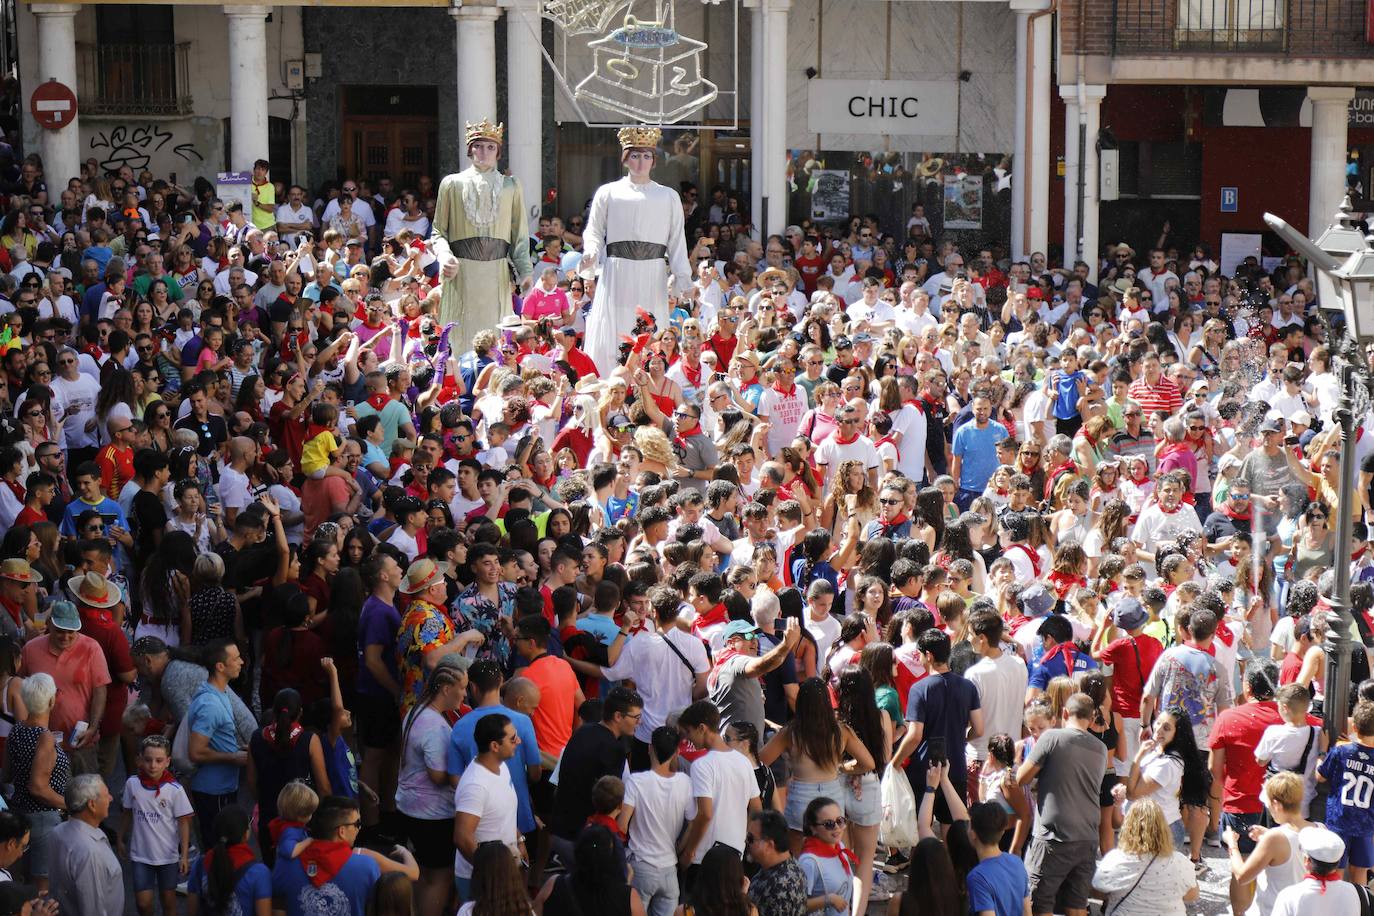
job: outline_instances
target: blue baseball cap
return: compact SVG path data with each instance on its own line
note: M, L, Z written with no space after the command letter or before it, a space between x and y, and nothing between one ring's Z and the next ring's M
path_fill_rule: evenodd
M739 636L752 639L757 637L761 631L753 622L745 620L734 620L727 624L724 631L724 639L728 639L735 636Z
M1033 584L1019 593L1017 600L1025 617L1039 617L1047 613L1054 607L1056 600L1054 596L1040 584Z

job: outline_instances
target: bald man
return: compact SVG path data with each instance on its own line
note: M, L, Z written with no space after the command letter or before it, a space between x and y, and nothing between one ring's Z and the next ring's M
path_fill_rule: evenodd
M254 499L247 470L257 459L258 447L255 441L245 436L236 436L228 442L229 462L221 468L219 487L220 500L224 511L226 525L231 528L239 511L247 507Z

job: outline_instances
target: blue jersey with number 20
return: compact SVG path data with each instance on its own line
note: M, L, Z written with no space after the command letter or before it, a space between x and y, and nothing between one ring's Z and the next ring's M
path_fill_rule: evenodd
M1340 834L1366 836L1374 832L1374 749L1357 743L1338 746L1330 751L1320 765L1319 772L1330 784L1326 821L1328 828Z

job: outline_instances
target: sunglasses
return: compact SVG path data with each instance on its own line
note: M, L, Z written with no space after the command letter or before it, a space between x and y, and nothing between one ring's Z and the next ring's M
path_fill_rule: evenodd
M900 499L880 499L879 502L883 505L900 505L903 501Z
M844 827L848 822L844 816L837 817L839 818L822 820L815 822L815 826L821 827L827 830L836 830Z

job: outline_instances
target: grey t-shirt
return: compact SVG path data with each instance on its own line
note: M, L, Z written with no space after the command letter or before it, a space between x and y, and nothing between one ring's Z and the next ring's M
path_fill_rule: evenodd
M760 679L748 677L745 671L753 656L737 655L724 662L719 671L708 675L709 698L720 709L722 730L730 722L743 721L752 723L761 735L764 731L764 698Z
M1087 731L1071 728L1055 728L1042 733L1027 759L1040 767L1037 792L1038 810L1034 831L1034 838L1058 842L1097 842L1100 815L1099 793L1107 762L1107 749L1101 740Z
M162 696L170 711L172 725L179 726L188 711L191 701L202 685L208 681L208 670L202 666L191 662L175 659L170 661L163 672L159 686ZM232 709L240 747L247 747L258 726L251 712L235 692L231 690L226 692Z
M1273 457L1267 455L1260 448L1246 456L1239 471L1238 479L1248 482L1253 493L1267 497L1277 496L1282 488L1297 481L1282 451Z

